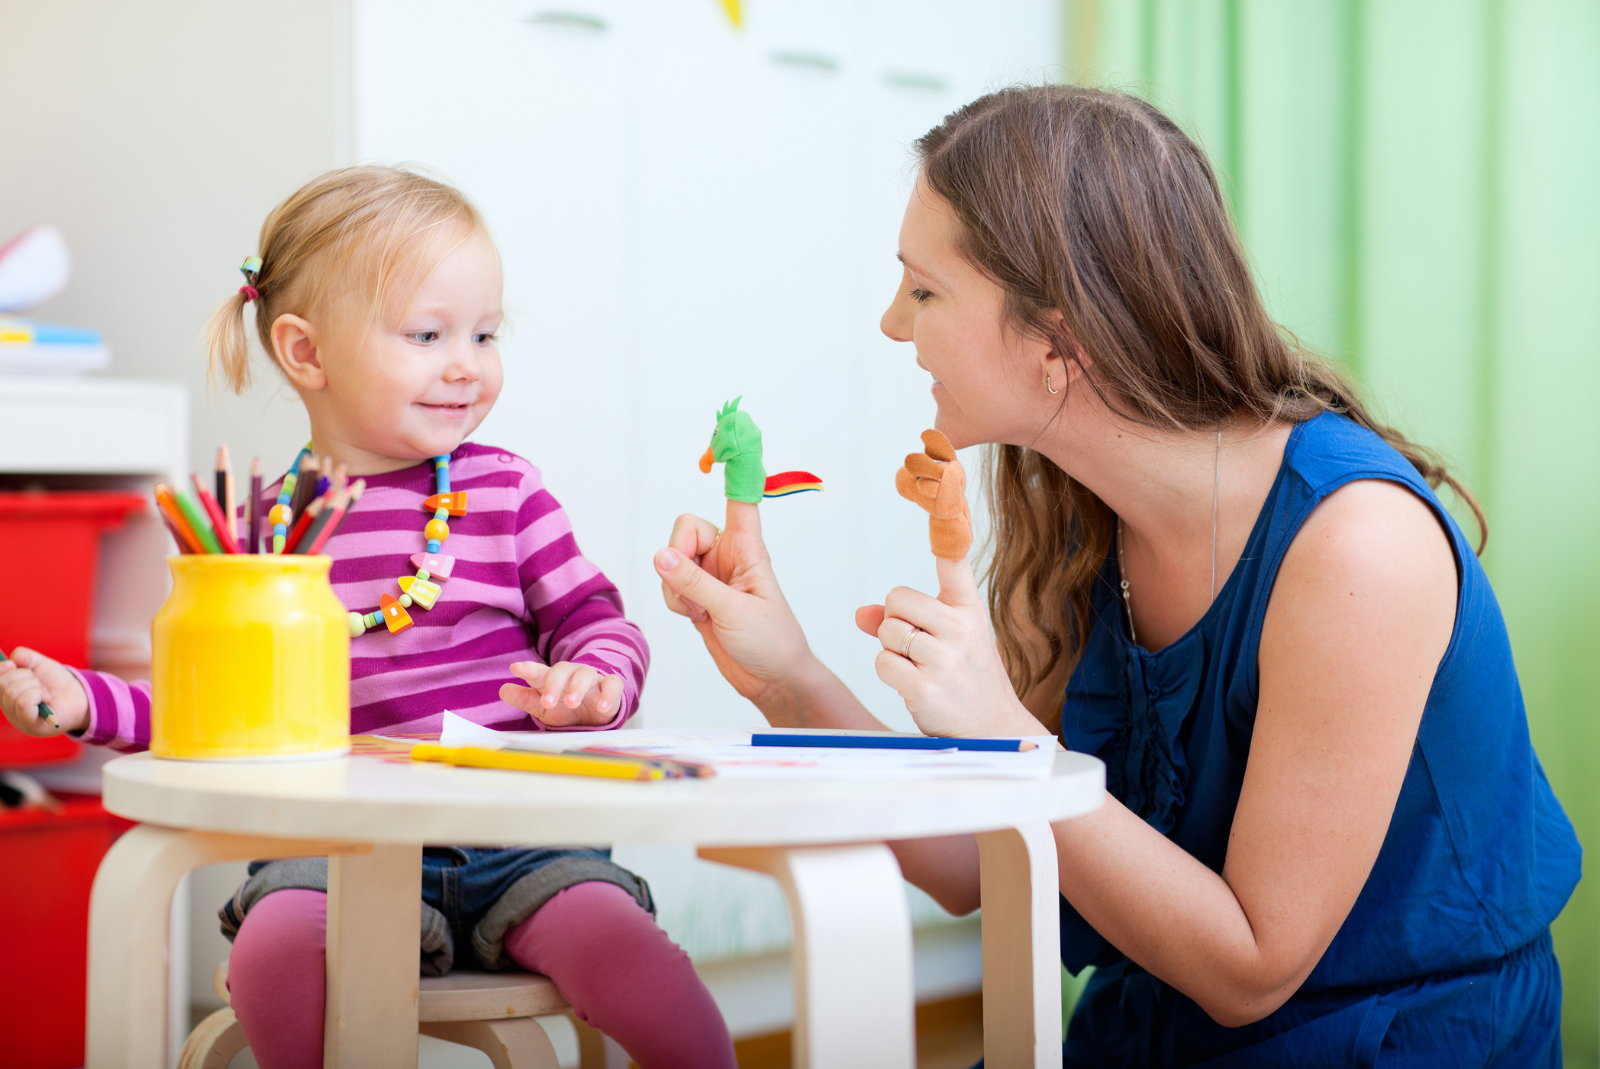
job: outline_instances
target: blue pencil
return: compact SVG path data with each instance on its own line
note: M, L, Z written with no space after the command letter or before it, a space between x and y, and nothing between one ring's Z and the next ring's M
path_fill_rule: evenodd
M1035 749L1035 744L1025 739L949 738L889 735L833 735L766 733L753 733L752 746L926 750L948 750L1018 752Z

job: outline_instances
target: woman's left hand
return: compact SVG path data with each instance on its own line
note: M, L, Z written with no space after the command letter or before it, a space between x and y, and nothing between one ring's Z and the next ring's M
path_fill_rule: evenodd
M1005 670L969 561L936 558L940 588L937 598L903 586L890 591L884 604L858 608L855 621L860 629L879 638L885 648L874 659L878 677L899 693L920 730L929 735L1015 737L1052 734L1020 703Z

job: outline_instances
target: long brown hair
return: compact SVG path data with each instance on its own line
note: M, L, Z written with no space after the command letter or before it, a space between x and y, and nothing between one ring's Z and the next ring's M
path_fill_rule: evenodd
M1086 354L1086 381L1115 412L1155 429L1207 432L1242 414L1258 421L1305 421L1324 411L1340 412L1380 435L1411 462L1432 487L1447 484L1474 513L1484 543L1488 532L1480 505L1437 456L1374 419L1351 380L1335 365L1305 348L1271 319L1260 297L1213 170L1201 148L1157 107L1126 93L1071 86L1016 87L984 96L952 114L916 143L925 185L950 205L961 224L964 256L1003 288L1008 326L1052 343L1059 355ZM989 449L985 480L994 522L985 573L992 619L1010 679L1020 696L1077 662L1090 624L1090 589L1111 548L1115 517L1100 499L1037 450L1000 444Z

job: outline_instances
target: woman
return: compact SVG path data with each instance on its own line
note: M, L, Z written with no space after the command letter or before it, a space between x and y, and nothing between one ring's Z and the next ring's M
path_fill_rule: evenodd
M1384 1065L1560 1065L1560 978L1547 931L1579 877L1579 846L1533 755L1504 623L1473 548L1431 489L1447 483L1479 516L1477 504L1434 457L1373 420L1339 372L1301 349L1265 313L1208 161L1160 111L1131 96L1064 86L1001 91L959 110L918 143L922 169L899 236L904 280L881 324L933 376L938 426L958 448L989 442L993 537L987 613L967 562L940 561L938 599L901 587L856 620L883 642L876 667L928 734L1021 736L1050 733L1106 762L1108 797L1096 813L1057 824L1064 965L1098 967L1067 1029L1070 1065L1348 1066ZM882 728L812 653L772 576L754 506L729 502L726 531L685 515L656 559L669 606L692 619L725 677L776 726ZM977 849L971 836L893 844L907 877L959 914L979 905Z

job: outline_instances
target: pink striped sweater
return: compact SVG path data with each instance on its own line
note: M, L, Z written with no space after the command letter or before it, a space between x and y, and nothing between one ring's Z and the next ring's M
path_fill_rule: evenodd
M444 709L497 729L541 729L540 722L498 699L500 685L516 681L507 668L513 661L574 662L623 676L625 692L620 710L607 727L617 727L636 711L649 660L647 643L637 626L625 618L620 594L595 565L581 555L565 512L543 486L538 469L522 458L494 447L465 443L451 454L451 488L468 493L468 514L452 519L444 551L456 557L454 570L433 610L410 609L413 627L394 635L381 626L351 641L351 728L353 733L438 731ZM366 477L367 489L324 548L334 559L330 578L337 597L351 611L373 611L382 593L397 593L396 578L415 572L409 557L423 549L424 498L434 492L431 460L399 471ZM128 683L104 673L74 669L90 698L90 721L82 740L128 751L147 748L149 738L150 683ZM278 483L266 491L263 511L276 500Z

